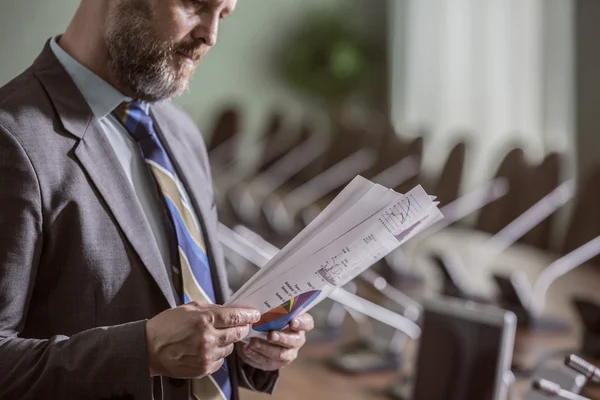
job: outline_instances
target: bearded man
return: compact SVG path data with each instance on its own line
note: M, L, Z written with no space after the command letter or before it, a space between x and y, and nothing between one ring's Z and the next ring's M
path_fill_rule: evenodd
M219 22L233 12L237 0L83 0L65 33L50 39L33 65L0 90L0 399L239 399L238 387L273 393L279 369L293 361L314 323L309 314L296 318L284 332L270 332L268 340L240 341L260 317L257 310L220 306L230 294L222 255L217 236L217 222L210 171L202 136L188 116L168 101L184 92L199 62L216 42Z

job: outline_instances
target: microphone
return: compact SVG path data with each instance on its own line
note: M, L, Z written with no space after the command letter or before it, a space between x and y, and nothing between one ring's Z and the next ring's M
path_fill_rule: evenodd
M585 376L588 382L600 383L600 369L577 355L571 354L565 358L565 365L577 372Z
M501 230L488 240L485 244L491 251L490 258L502 253L533 228L555 212L569 201L575 195L575 184L573 179L565 181L561 184Z
M302 209L307 207L314 203L347 181L369 169L375 162L377 158L376 152L372 149L364 148L357 151L338 162L307 182L287 193L271 214L266 214L269 224L273 227L277 233L282 234L290 233L293 228L293 223L296 216Z
M421 313L421 305L417 302L399 290L389 284L386 279L381 276L371 269L367 269L357 277L368 283L388 299L399 305L403 308L403 315L412 321L417 321Z
M506 178L497 178L485 183L466 194L440 208L440 210L445 218L420 233L420 238L424 238L438 232L456 222L479 210L490 203L502 197L508 193L508 183Z
M540 273L535 282L532 289L531 303L529 307L532 313L538 316L542 314L545 304L546 293L552 283L563 276L591 259L600 253L600 235L585 244L553 262Z
M548 380L542 379L535 379L532 384L533 389L549 397L568 400L591 400L587 398L561 388L561 386L554 382Z

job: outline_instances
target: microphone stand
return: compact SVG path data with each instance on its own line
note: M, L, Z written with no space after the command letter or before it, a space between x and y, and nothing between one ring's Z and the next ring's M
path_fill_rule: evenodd
M502 253L528 232L559 209L561 207L571 200L575 193L575 181L572 179L566 181L561 184L497 233L485 242L484 247L487 251L487 260L490 260ZM489 264L485 261L484 265Z
M588 261L600 253L600 236L599 236L555 261L542 271L533 285L530 307L531 311L534 315L539 316L543 313L546 294L549 287L554 281L581 265Z
M310 137L293 149L269 168L254 178L246 184L239 185L229 190L227 198L240 219L256 225L259 221L259 216L261 209L266 203L271 194L282 186L288 181L299 171L307 166L327 151L328 145L328 141L322 138L319 131L315 131Z
M375 163L377 156L374 150L369 148L364 148L348 156L306 183L294 189L290 192L280 201L276 203L265 203L265 214L271 228L279 235L288 235L293 232L296 215L304 208L310 205L345 182L347 182L357 175L367 170Z

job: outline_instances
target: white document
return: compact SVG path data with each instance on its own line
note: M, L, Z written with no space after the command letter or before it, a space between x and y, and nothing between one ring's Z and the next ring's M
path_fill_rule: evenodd
M273 258L239 290L227 301L226 306L253 307L262 313L262 319L254 325L250 336L263 336L265 332L284 329L295 316L307 311L332 293L336 288L344 285L412 237L441 219L442 215L433 199L419 185L405 195L369 181L359 176L352 181L330 204L322 213Z

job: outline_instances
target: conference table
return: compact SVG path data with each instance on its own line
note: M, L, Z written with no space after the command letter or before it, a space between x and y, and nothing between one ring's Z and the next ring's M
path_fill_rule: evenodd
M516 244L499 254L489 254L484 244L491 235L464 227L448 227L424 239L416 238L404 246L403 250L411 261L411 269L424 277L426 282L418 291L415 298L424 298L437 295L441 284L441 277L429 258L432 253L442 251L452 251L460 255L471 279L473 289L480 295L489 297L496 295L496 288L492 278L493 273L508 274L514 271L523 271L530 282L534 282L541 271L560 256L522 244ZM298 400L340 399L351 400L373 400L386 399L384 389L401 378L403 373L410 371L414 356L414 346L408 346L404 356L405 368L398 372L352 376L332 371L326 364L326 360L338 351L343 344L350 343L357 338L357 325L347 317L341 341L330 344L308 344L301 352L296 362L281 371L281 378L275 393L275 399ZM600 303L600 269L593 265L585 264L558 279L550 286L546 296L545 313L571 322L572 329L565 333L533 332L518 330L515 345L514 362L525 368L530 368L550 354L567 349L577 349L580 343L581 324L571 304L572 297L578 295ZM529 391L531 379L517 379L516 390L520 397ZM265 400L272 397L243 390L242 400ZM600 399L600 391L593 389L582 393L592 399ZM359 293L371 299L377 295L365 287Z

